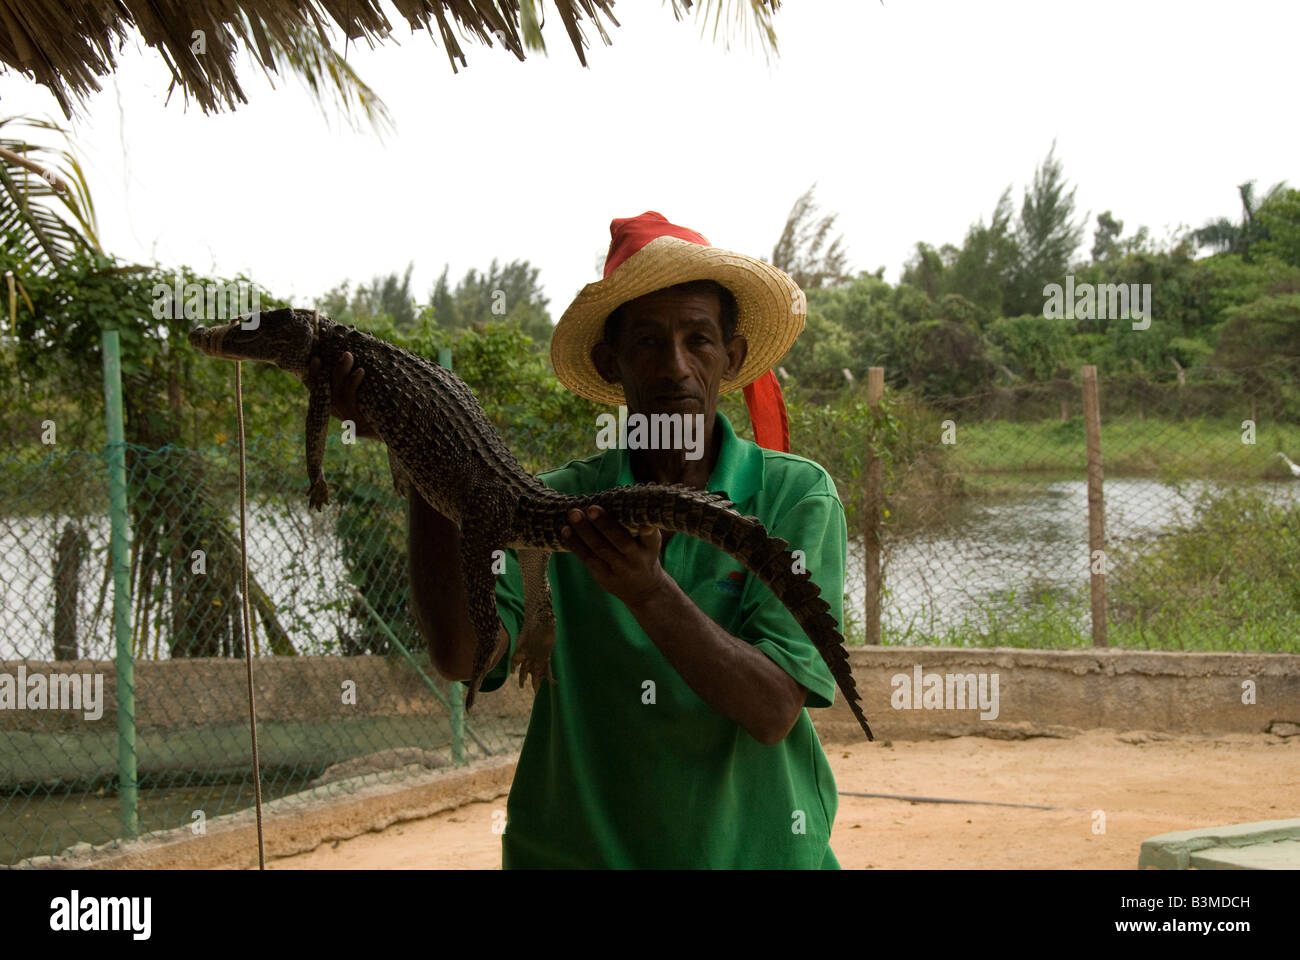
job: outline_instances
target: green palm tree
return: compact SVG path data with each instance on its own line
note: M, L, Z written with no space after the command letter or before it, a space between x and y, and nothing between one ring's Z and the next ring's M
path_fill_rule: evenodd
M0 233L10 320L12 325L18 297L28 297L22 281L30 274L57 271L78 251L100 251L93 203L82 168L70 146L52 146L47 143L57 134L67 143L67 131L50 121L28 116L0 117Z
M1286 181L1274 184L1267 192L1262 201L1256 202L1254 189L1255 181L1251 180L1238 186L1242 210L1240 224L1235 224L1225 217L1209 220L1191 235L1198 244L1218 251L1241 255L1246 262L1250 262L1250 248L1258 241L1267 237L1268 233L1257 217L1259 209L1278 200L1287 189Z

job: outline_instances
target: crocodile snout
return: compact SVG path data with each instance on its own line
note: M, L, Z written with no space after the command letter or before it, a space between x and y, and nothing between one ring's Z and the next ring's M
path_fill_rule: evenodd
M188 333L188 340L191 345L205 354L214 355L220 349L220 337L215 329L203 327L197 327Z

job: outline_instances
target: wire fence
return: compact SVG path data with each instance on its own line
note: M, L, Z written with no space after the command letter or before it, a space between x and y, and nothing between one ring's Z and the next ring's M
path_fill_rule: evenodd
M903 435L883 486L876 528L880 542L881 642L1039 647L1079 646L1094 643L1091 591L1095 581L1105 600L1100 635L1108 645L1164 649L1300 651L1300 468L1293 467L1285 451L1300 452L1299 369L1266 371L1293 387L1279 391L1254 390L1238 376L1156 386L1136 377L1110 378L1099 383L1098 449L1101 551L1091 543L1087 441L1082 387L1077 379L913 404L904 397L895 408ZM857 609L866 609L871 588L860 564L848 578ZM858 558L872 526L857 496ZM864 480L836 478L842 490Z
M791 401L793 451L824 464L836 479L851 529L843 631L852 644L868 639L876 616L882 643L1076 647L1094 642L1092 585L1101 577L1107 643L1137 647L1297 651L1300 634L1300 479L1280 454L1300 450L1295 391L1261 397L1236 383L1207 382L1163 387L1111 378L1099 384L1104 544L1098 558L1089 521L1088 448L1079 382L1072 379L931 402L887 391L879 407L856 396L823 406ZM252 804L239 577L237 445L229 442L203 449L125 447L130 613L125 659L116 656L109 463L103 453L77 450L11 457L0 469L0 865L177 826L190 828ZM248 452L248 549L263 786L265 799L326 797L364 782L396 779L518 749L527 726L532 694L510 683L463 714L460 686L437 679L408 609L405 502L394 493L382 444L345 444L333 435L324 459L333 501L324 513L310 512L301 438L251 437ZM132 719L130 738L119 727L124 703ZM734 396L723 407L743 431Z
M38 463L11 459L0 466L0 580L5 586L0 621L0 730L0 864L59 853L73 846L195 824L251 806L253 796L242 636L236 445L203 450L126 448L131 588L130 678L124 681L115 664L107 460L100 452L54 452ZM322 513L306 509L306 467L280 443L251 440L247 456L249 603L252 612L263 797L292 797L305 800L365 782L401 777L517 750L526 728L532 695L510 683L464 715L462 685L443 682L431 668L408 607L405 502L394 493L379 444L342 444L334 437L326 448L334 502ZM121 753L130 751L138 799L130 823L123 819ZM130 740L120 736L118 709L128 705L135 718Z

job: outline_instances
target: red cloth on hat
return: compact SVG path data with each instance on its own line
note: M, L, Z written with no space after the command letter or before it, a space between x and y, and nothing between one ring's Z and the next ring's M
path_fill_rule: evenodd
M774 372L770 369L758 379L744 388L743 393L751 418L756 442L763 447L784 452L790 452L790 437L788 413L783 401L782 391Z
M671 236L704 246L711 246L704 236L687 228L670 223L661 213L648 211L638 217L613 219L610 224L611 240L603 275L607 279L620 265L654 239L663 236ZM763 376L744 388L743 392L754 429L756 442L766 448L790 452L789 423L781 389L773 372L769 369Z
M648 211L638 217L613 219L610 224L611 242L602 276L606 278L629 257L640 250L649 242L661 236L671 236L704 246L711 246L706 238L694 231L671 223L660 213Z

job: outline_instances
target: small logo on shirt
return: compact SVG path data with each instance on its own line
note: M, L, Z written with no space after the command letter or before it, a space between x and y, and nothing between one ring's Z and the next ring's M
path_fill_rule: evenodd
M727 578L715 581L715 589L719 591L737 595L742 594L742 585L745 574L743 570L736 570L729 573Z

